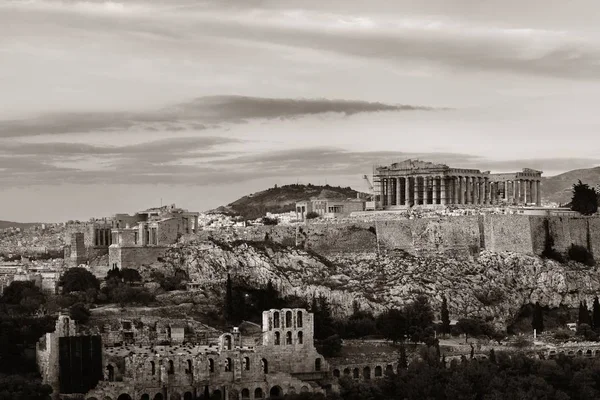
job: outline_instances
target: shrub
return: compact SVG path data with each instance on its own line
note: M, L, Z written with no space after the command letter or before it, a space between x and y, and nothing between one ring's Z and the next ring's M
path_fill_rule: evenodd
M572 331L565 329L559 329L553 334L554 339L559 340L565 341L571 338L572 336Z
M88 308L82 303L75 303L75 304L71 306L69 312L72 319L80 323L84 324L88 321L90 316L90 312Z
M263 217L262 220L263 225L277 225L279 221L278 220L277 218Z
M314 219L319 217L319 214L313 211L306 213L306 219Z
M595 266L595 261L591 253L583 246L572 244L568 251L569 258L574 261L581 263L588 266Z

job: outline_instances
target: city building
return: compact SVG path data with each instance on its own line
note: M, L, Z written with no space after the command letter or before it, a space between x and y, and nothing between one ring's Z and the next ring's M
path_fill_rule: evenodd
M541 195L540 184L542 171L524 168L521 172L492 174L488 171L482 171L475 169L453 168L446 165L411 159L385 166L378 166L374 168L373 179L373 188L377 199L376 209L392 209L419 206L430 207L450 205L541 205Z

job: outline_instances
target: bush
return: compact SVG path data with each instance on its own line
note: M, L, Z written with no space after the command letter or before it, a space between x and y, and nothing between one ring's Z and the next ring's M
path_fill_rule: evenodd
M71 318L77 322L84 324L88 321L90 316L90 312L88 308L82 303L76 303L70 307L70 313Z
M100 283L96 277L90 272L84 268L78 267L71 268L64 272L60 279L59 284L65 294L78 291L86 291L89 289L94 289L98 290L100 287Z
M319 214L313 211L306 213L306 219L314 219L319 217Z
M569 258L574 261L581 263L588 266L595 266L595 261L591 253L583 246L572 244L568 251Z
M553 334L554 339L559 340L565 341L570 339L573 336L572 331L565 329L559 329Z
M278 225L279 222L277 218L263 217L262 220L263 225Z

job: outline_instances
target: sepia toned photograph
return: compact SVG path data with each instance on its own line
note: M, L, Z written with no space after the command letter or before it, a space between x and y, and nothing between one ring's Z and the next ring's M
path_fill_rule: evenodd
M600 1L587 0L0 0L0 400L600 400Z

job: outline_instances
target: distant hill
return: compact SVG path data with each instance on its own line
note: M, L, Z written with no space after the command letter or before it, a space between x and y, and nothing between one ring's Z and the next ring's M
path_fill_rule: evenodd
M580 180L584 183L586 183L591 187L597 187L600 183L600 166L595 168L572 170L559 175L543 178L541 184L542 195L544 200L557 203L566 204L571 201L572 193L572 186Z
M300 201L307 200L314 197L336 199L356 198L358 192L350 187L342 187L311 185L291 184L293 185L278 186L259 192L245 196L225 206L220 207L211 211L219 212L231 215L238 215L246 219L255 219L264 216L267 212L276 213L281 213L295 210L295 202Z
M31 227L36 225L40 225L40 223L22 223L7 221L0 220L0 229L4 229L13 227L14 228L21 228L23 229Z

